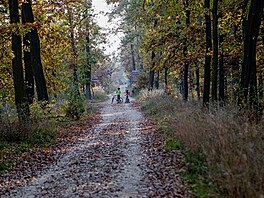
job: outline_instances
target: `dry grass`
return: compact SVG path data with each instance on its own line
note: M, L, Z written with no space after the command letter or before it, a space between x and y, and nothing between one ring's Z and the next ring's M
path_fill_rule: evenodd
M189 149L193 152L201 153L205 156L209 171L209 176L221 190L222 195L229 197L264 197L264 122L254 125L249 124L247 118L240 115L239 111L236 107L228 106L221 108L210 107L210 110L203 110L199 103L185 103L167 96L158 94L152 94L147 97L143 97L142 104L147 113L155 117L166 132L169 135L178 139Z

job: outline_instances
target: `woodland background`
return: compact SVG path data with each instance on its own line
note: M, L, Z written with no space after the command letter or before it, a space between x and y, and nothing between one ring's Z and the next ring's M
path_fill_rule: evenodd
M92 103L87 104L86 100L91 101L97 97L92 93L93 79L108 93L112 92L115 85L111 76L118 69L117 65L124 67L131 83L129 89L135 94L140 92L140 99L143 108L149 115L154 117L168 136L168 142L177 139L194 153L199 162L202 161L208 168L197 171L204 173L220 188L219 192L231 196L262 197L264 189L263 151L264 63L264 29L263 0L153 0L120 0L106 1L114 6L108 20L121 17L121 24L113 33L124 32L118 56L110 57L104 54L104 49L100 48L100 43L104 43L107 35L101 33L100 27L95 23L91 0L49 0L35 1L1 0L0 5L0 110L1 136L4 141L28 139L33 128L40 127L44 115L49 117L66 116L78 119L92 108Z

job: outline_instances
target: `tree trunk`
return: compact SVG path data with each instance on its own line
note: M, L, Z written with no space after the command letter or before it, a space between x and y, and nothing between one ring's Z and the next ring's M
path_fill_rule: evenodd
M189 66L186 59L187 59L187 34L185 37L185 42L184 49L183 53L185 58L184 66L183 85L183 100L186 101L188 100L188 95L189 89L188 84L188 80ZM189 5L188 0L185 0L185 4L186 12L185 10L186 16L186 28L188 28L190 23L190 10L188 8Z
M133 43L131 43L131 56L132 66L132 70L136 70L135 58L134 47Z
M31 62L30 43L30 32L26 33L23 39L24 49L24 57L25 75L25 83L26 93L29 104L31 104L33 103L34 93L34 74ZM24 17L26 13L25 12L25 6L22 5L22 23L25 24L26 22L25 17Z
M188 76L189 70L189 66L185 61L184 66L184 71L183 84L182 88L183 92L183 100L186 101L188 100L188 93L189 89L188 84Z
M224 75L225 75L224 70L224 58L222 45L223 43L223 37L225 36L221 35L219 37L219 45L220 45L222 49L220 53L219 66L219 100L221 105L224 105L225 101L225 90Z
M92 77L91 73L91 69L90 52L90 41L89 32L88 35L86 37L86 54L87 64L86 83L86 98L87 100L91 100L92 99L91 86L91 77Z
M159 89L159 85L160 73L161 72L157 71L155 83L155 88L158 89Z
M12 32L12 50L14 54L14 58L12 60L13 76L14 84L15 96L15 100L20 126L26 126L29 122L29 106L27 100L25 89L23 73L22 58L22 47L21 38L19 35L18 28L17 26L16 32ZM10 20L11 24L16 24L18 25L20 21L19 21L18 0L9 0Z
M30 46L31 62L34 74L36 84L36 88L38 97L38 100L43 101L48 101L48 95L45 78L44 75L41 61L40 48L40 42L37 30L38 29L34 28L30 31ZM22 4L23 10L23 16L26 24L27 23L33 23L34 21L33 13L31 3L31 1L29 0L27 2Z
M151 55L151 57L152 65L150 69L149 76L149 82L148 91L152 91L153 90L154 82L154 76L155 72L154 70L155 64L154 57L155 59L155 54L152 50Z
M189 75L189 92L191 93L192 99L194 99L194 95L193 91L194 85L194 73L190 67L191 72L190 70Z
M213 40L213 57L212 74L212 99L213 101L217 101L217 94L218 76L218 0L214 0L213 3Z
M196 88L198 100L200 100L200 78L199 80L200 76L200 73L198 65L196 68L195 74L196 72Z
M165 67L164 70L164 79L165 87L167 87L168 83L168 67Z
M74 94L79 95L80 95L80 93L78 83L77 66L76 64L77 52L75 43L74 30L72 18L73 16L72 11L70 7L67 7L68 13L69 26L70 32L71 51L72 52L71 63L71 67L73 70L73 78Z
M248 90L250 87L249 94L249 104L252 109L257 109L257 89L256 66L256 45L260 27L261 21L261 17L263 10L264 4L263 0L252 0L250 4L250 6L248 16L243 23L243 31L244 41L243 58L242 71L241 82L241 86L243 90L244 94L244 100L246 104L248 100Z
M264 98L264 83L263 72L260 72L259 79L259 85L258 90L259 88L259 98L261 102Z
M210 81L211 59L211 55L208 53L210 52L212 47L211 34L211 22L210 15L207 10L208 9L209 11L210 7L210 0L205 0L204 3L205 4L204 6L206 10L205 13L206 31L206 53L205 57L204 76L204 81L203 100L203 104L204 106L208 106L210 94Z

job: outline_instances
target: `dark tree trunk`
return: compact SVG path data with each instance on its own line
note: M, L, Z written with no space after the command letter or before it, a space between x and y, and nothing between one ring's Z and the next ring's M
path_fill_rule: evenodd
M13 32L12 35L12 50L14 54L14 58L12 59L13 77L14 82L15 98L15 102L16 104L19 121L21 126L26 126L29 122L29 106L27 100L25 89L23 73L22 58L22 47L21 38L19 35L18 29L17 27L17 32ZM11 24L19 24L19 17L18 4L18 0L9 0L10 20Z
M140 46L139 36L138 38L137 36L136 40L137 42L137 57L139 68L137 68L141 71L143 71L143 64L142 59L140 53L140 47L138 47L139 46Z
M155 71L154 67L155 69L155 63L154 59L155 57L155 53L153 50L151 53L151 64L152 64L150 69L149 76L149 80L148 91L152 91L154 86L154 81ZM155 28L158 22L155 18L154 23L154 28Z
M262 42L264 46L264 27L261 28L261 32ZM264 12L263 15L262 19L264 22Z
M198 65L195 72L196 74L196 88L198 100L200 100L200 73Z
M166 66L164 69L164 79L165 87L167 87L168 83L168 69Z
M263 72L260 72L259 79L259 88L258 86L259 90L259 98L261 102L264 98L264 85Z
M185 61L184 66L184 71L183 84L182 88L183 92L183 100L186 101L188 100L188 90L189 92L188 80L189 66Z
M159 89L159 83L160 75L159 71L157 71L155 83L155 88L158 89Z
M188 94L189 90L188 83L189 65L185 59L184 65L184 70L183 74L184 72L183 79L183 100L186 101L188 100ZM188 0L185 0L185 4L186 12L185 10L186 16L186 28L188 28L190 23L190 10L188 8L189 5ZM187 36L186 34L185 41L184 49L183 53L185 58L186 60L187 59Z
M213 3L213 36L212 34L213 40L213 57L212 74L212 99L213 101L217 101L217 94L218 76L218 0L214 0Z
M134 47L134 46L131 42L131 56L132 66L132 70L136 70L135 58Z
M251 108L256 109L258 104L257 99L257 89L256 66L256 45L260 27L261 21L261 17L263 10L264 5L264 1L262 0L253 0L250 2L250 6L248 16L245 20L244 18L243 26L243 30L244 42L242 71L241 82L241 86L243 90L244 94L244 100L246 104L248 100L248 88L249 90L249 102Z
M151 55L151 57L152 65L150 69L149 76L149 81L148 90L151 91L153 90L154 82L154 76L155 72L154 70L155 64L154 57L155 59L155 54L152 50Z
M225 101L225 88L224 77L225 73L224 72L224 60L223 49L222 49L220 55L219 64L219 100L221 105L224 105ZM219 37L219 43L221 47L222 48L223 38L225 36L221 35Z
M208 53L210 52L212 47L211 34L211 23L210 14L207 13L207 11L205 11L206 32L206 53L205 57L204 76L204 81L203 100L203 104L204 106L208 106L210 95L210 81L211 59L211 55ZM204 7L209 10L210 8L210 0L205 0L204 3Z
M25 81L26 93L29 104L31 104L33 103L34 93L34 74L33 69L31 63L30 43L30 32L29 32L27 33L26 33L23 39L24 49L24 57L25 75ZM26 22L24 15L26 14L25 11L24 6L22 6L22 23L25 24Z
M194 85L194 73L190 67L189 78L189 90L191 94L192 98L193 99L194 99L194 95L193 91Z
M251 109L259 110L258 109L258 102L257 85L257 77L256 72L257 74L256 67L256 44L257 43L253 44L253 48L251 52L252 54L252 59L253 59L251 63L251 69L250 82L249 99Z
M89 32L88 35L86 37L86 54L87 64L86 79L87 77L86 82L86 98L87 100L91 100L92 99L91 86L91 80L92 76L91 73L91 69L90 52L90 41Z
M36 28L33 28L30 33L30 46L31 62L35 78L37 94L38 96L38 100L43 101L48 101L48 95L45 78L44 75L41 61L40 48L40 42L37 30ZM33 13L31 3L31 1L29 0L27 2L22 4L23 10L23 17L26 23L33 23L34 21Z

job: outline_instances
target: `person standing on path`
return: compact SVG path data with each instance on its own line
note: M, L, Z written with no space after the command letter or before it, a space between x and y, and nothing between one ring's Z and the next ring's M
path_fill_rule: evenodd
M120 103L120 99L121 91L119 87L118 87L116 91L117 98L117 102Z
M125 95L126 96L125 103L130 103L129 96L129 91L127 89Z

